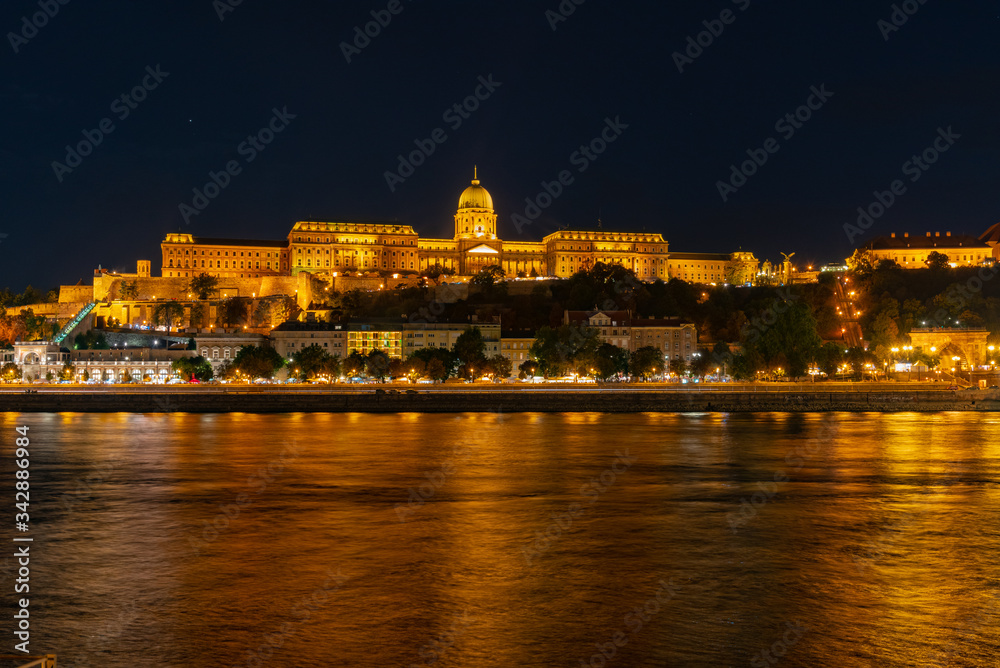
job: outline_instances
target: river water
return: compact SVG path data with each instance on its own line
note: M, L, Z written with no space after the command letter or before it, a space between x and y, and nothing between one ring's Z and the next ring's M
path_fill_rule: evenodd
M60 667L349 666L532 667L567 666L1000 666L1000 414L532 414L378 415L8 414L0 414L4 474L13 484L15 426L30 426L31 527L27 534L31 542L31 650L57 653ZM0 562L8 612L14 609L12 558ZM2 635L13 650L13 622L7 613Z

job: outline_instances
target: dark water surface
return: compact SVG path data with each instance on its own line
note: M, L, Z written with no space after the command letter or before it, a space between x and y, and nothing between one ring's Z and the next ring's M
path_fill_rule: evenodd
M31 440L31 649L58 653L60 666L438 666L442 667L655 666L1000 666L1000 414L416 415L307 414L255 415L13 414L0 414L5 476L13 482L14 426L27 423ZM10 560L0 563L9 611L14 577ZM2 636L12 650L12 619L5 613Z

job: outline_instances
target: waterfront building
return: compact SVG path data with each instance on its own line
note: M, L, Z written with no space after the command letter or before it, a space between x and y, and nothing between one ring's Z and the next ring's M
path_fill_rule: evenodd
M163 382L175 375L172 366L173 361L185 357L194 357L196 352L182 349L144 348L133 348L94 350L70 350L48 341L25 342L14 343L14 350L9 360L21 367L22 379L43 380L50 374L54 378L58 378L67 363L74 367L73 381L84 382L85 375L91 381L106 380L112 382L125 382L130 376L134 383L147 379L158 382Z
M382 350L391 358L402 359L402 328L401 323L371 319L364 321L353 321L345 325L346 335L346 344L345 349L348 355L356 352L362 355L366 355L375 350Z
M609 343L625 350L629 350L631 343L631 330L629 324L631 317L627 311L568 311L564 312L563 323L590 328L598 330L599 339L603 343Z
M629 321L632 334L631 352L643 347L653 347L663 351L665 358L675 361L691 362L693 356L697 353L698 341L697 327L692 323L685 322L678 318L647 319L641 318L636 318Z
M485 321L477 319L469 322L459 323L447 322L405 323L401 326L403 347L402 356L405 359L421 348L436 348L454 350L454 346L459 337L469 329L475 327L479 329L483 339L485 356L490 357L501 353L501 330L499 321Z
M698 339L697 329L694 324L674 318L635 318L627 311L564 311L564 323L597 329L601 343L609 343L633 353L640 348L650 346L663 351L665 358L672 360L690 362L697 351Z
M219 332L217 333L205 333L195 334L196 352L191 353L199 355L209 361L215 373L218 373L222 366L234 359L241 348L245 346L264 346L267 340L263 335L251 333L233 333Z
M500 345L500 354L511 362L512 366L512 374L516 376L520 365L531 359L530 350L535 340L535 333L531 331L514 331L509 330L501 332Z
M862 246L858 250L870 252L876 263L882 260L893 260L904 268L925 268L927 259L931 252L936 252L946 255L951 266L974 266L991 263L999 257L1000 249L994 241L992 246L982 239L1000 237L1000 230L996 225L979 238L966 234L952 235L951 231L943 234L927 232L923 235L916 235L892 233L888 236L877 237Z
M978 369L988 366L992 366L994 350L987 343L989 332L986 328L955 328L933 327L912 329L910 333L910 340L913 348L940 357L942 367L962 369Z
M288 321L271 330L270 335L272 347L286 360L291 359L294 354L312 345L317 345L332 356L341 357L347 357L347 332L341 324L330 324L319 322Z

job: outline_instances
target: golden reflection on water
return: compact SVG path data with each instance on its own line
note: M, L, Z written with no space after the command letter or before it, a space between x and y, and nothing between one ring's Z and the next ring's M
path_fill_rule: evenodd
M46 550L35 581L47 602L38 624L45 641L72 656L86 654L101 666L129 665L128 651L153 659L145 665L251 665L269 651L271 665L424 665L501 666L598 665L597 654L620 631L627 639L607 665L749 665L781 640L789 621L807 626L778 666L927 666L953 647L952 665L997 666L999 626L995 614L1000 556L1000 417L992 414L559 414L450 414L130 415L23 415L32 424L34 485L48 499L58 499L89 478L89 492L69 511L52 501L38 519ZM678 593L636 628L636 614L672 578ZM101 648L86 640L87 621L119 629ZM4 414L2 429L10 434L18 416ZM347 577L342 586L331 586L331 572ZM139 611L122 617L132 600ZM574 503L583 511L567 520Z

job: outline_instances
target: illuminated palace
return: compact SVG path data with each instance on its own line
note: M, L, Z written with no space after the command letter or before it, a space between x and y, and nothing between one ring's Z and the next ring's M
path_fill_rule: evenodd
M625 266L643 280L667 279L678 273L686 273L693 268L692 260L705 260L705 279L709 278L709 265L720 265L715 279L723 283L721 266L730 256L684 254L682 271L671 273L668 244L660 234L619 232L600 230L582 231L560 230L545 237L541 242L503 241L497 235L497 217L491 195L476 177L460 196L454 220L454 236L450 239L420 238L411 226L388 222L296 222L286 240L262 241L199 238L186 233L168 234L162 244L162 277L192 277L204 273L223 278L254 278L295 275L300 273L331 274L338 272L389 272L405 274L440 267L444 275L473 276L486 266L498 265L510 276L568 277L599 262ZM748 258L731 258L743 265Z

